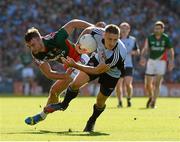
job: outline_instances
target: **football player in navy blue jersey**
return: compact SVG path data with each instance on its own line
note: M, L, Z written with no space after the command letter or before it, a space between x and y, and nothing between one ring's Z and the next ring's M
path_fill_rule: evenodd
M120 30L118 26L112 24L105 26L105 29L99 28L90 28L86 29L83 33L91 33L94 37L96 41L98 46L97 49L97 53L93 55L88 63L88 67L87 65L82 65L77 63L71 58L67 57L67 59L63 58L62 59L64 63L68 66L76 68L81 71L80 72L75 79L68 88L64 99L61 103L53 104L49 105L45 107L45 111L49 112L53 112L59 110L65 110L68 106L71 100L75 98L77 96L79 88L84 85L84 84L93 80L97 78L99 78L98 82L100 83L100 90L98 94L96 103L93 106L93 113L87 122L86 126L83 130L89 132L93 131L93 130L96 120L104 110L106 105L105 104L106 101L111 94L115 87L120 76L120 75L124 76L124 62L127 52L125 47L123 43L119 40L120 34Z

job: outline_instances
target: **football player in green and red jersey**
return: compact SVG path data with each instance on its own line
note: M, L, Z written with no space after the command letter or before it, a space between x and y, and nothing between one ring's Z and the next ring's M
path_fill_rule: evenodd
M141 54L142 54L142 56L140 62L143 66L144 64L145 66L146 60L144 56L147 52L149 53L149 57L147 61L147 64L145 76L145 91L146 89L148 96L149 94L149 99L146 105L147 108L152 107L150 108L155 108L156 99L160 93L160 89L163 78L164 73L165 75L166 69L167 64L168 66L168 71L170 71L173 69L174 65L174 50L171 43L169 38L167 34L164 33L164 23L161 21L157 21L154 25L154 33L149 36L148 37L145 42L145 44ZM170 54L170 58L168 60L168 56L167 52L168 50Z
M61 63L61 57L66 57L68 56L72 58L77 62L79 61L84 62L88 62L89 57L86 54L89 52L84 47L82 50L80 44L73 44L69 39L68 41L68 36L72 33L75 28L84 29L90 26L95 26L83 20L81 20L75 19L70 21L57 31L49 34L45 36L41 36L38 30L39 29L34 28L34 27L27 30L27 31L24 38L25 38L25 42L26 46L30 49L34 60L36 64L37 64L41 71L47 78L57 80L52 86L50 90L48 100L46 105L53 103L57 103L59 101L58 99L58 95L65 89L66 89L69 84L72 80L71 73L72 75L72 71L69 70L65 73L60 73L51 69L51 67L48 62L51 61L57 61ZM29 125L34 125L39 122L45 119L47 115L48 114L43 111L42 112L36 115L25 119L25 123Z

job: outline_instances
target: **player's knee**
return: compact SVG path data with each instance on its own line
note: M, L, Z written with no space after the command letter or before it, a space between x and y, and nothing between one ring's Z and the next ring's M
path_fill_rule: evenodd
M70 77L66 80L66 83L69 83L73 81L73 79L74 78Z
M103 108L105 105L105 100L100 99L102 98L97 98L96 105L98 108Z
M80 87L81 86L77 83L72 83L70 86L72 90L78 90Z
M156 83L154 87L156 88L154 89L159 89L160 88L160 84Z
M126 85L127 89L132 89L132 84L130 83Z
M146 86L145 86L148 91L149 89L149 91L153 89L153 85L151 84L146 84Z

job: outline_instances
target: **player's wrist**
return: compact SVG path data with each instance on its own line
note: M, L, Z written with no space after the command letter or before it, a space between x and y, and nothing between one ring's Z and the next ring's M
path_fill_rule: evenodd
M145 60L147 59L143 56L141 56L140 58L141 60Z
M174 60L169 60L168 63L170 64L174 64Z

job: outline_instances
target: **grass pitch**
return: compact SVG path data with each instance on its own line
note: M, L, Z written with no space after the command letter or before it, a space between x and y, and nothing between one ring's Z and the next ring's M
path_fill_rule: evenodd
M28 116L31 116L41 111L43 106L46 102L47 97L0 97L0 140L2 141L6 140L11 141L85 141L83 140L92 141L112 141L116 140L121 141L162 141L180 141L180 98L159 98L158 100L157 109L146 109L145 106L147 98L132 98L132 107L130 108L125 107L126 101L124 98L124 107L120 109L117 108L117 99L114 97L110 97L107 101L107 105L106 109L102 114L97 120L95 127L95 132L92 133L82 132L87 120L92 112L92 107L96 100L96 97L79 97L72 101L69 107L66 111L62 112L59 111L49 115L48 116L45 121L33 126L29 126L24 123L24 119Z

